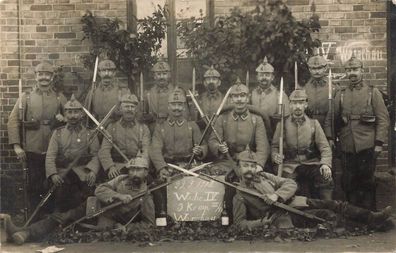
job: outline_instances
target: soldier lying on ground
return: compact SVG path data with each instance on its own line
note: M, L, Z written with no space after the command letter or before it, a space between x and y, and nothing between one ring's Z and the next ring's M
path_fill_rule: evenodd
M382 224L390 217L391 211L391 206L387 207L380 212L373 212L369 210L357 207L348 203L334 200L324 200L312 199L295 195L297 187L296 183L291 179L284 178L263 172L256 172L258 160L256 154L247 150L239 154L239 158L238 167L236 171L240 181L240 186L256 191L264 196L264 200L260 198L238 191L233 200L233 209L234 223L243 229L251 229L262 226L272 226L280 228L289 228L301 222L299 219L303 219L299 216L291 216L286 212L270 205L276 201L287 203L291 206L304 210L325 209L329 210L341 215L345 218L373 226L377 226Z
M106 183L99 185L95 192L96 197L104 204L108 204L117 201L121 201L123 205L107 211L99 218L97 229L103 229L111 227L121 227L128 222L137 212L141 212L133 222L127 225L126 230L135 229L144 229L154 225L155 220L154 213L154 204L151 195L147 194L143 197L133 200L133 197L139 193L147 190L147 185L146 178L148 174L148 160L141 158L135 158L129 167L128 175L122 175L115 178ZM53 213L46 218L39 221L25 228L18 227L14 225L9 215L2 213L5 223L6 232L15 244L21 245L29 239L34 240L38 240L49 233L55 230L57 227L65 225L84 216L87 203L85 202L78 207L62 213L58 212Z

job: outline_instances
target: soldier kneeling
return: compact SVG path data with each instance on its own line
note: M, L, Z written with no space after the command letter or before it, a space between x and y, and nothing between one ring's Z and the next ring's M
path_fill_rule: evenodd
M148 160L141 158L135 158L130 165L128 175L122 175L115 178L106 183L99 185L95 192L95 195L101 203L106 205L115 201L121 201L123 204L104 213L99 218L97 229L102 229L110 227L118 227L122 224L128 223L136 213L141 212L136 218L133 223L127 225L125 230L148 228L155 223L154 206L151 194L147 194L143 197L133 199L136 195L147 190L146 178L148 173ZM78 207L62 213L58 212L53 213L49 216L25 228L18 227L14 225L9 215L4 215L5 225L7 235L12 238L13 243L21 245L28 240L38 240L49 233L55 230L57 227L65 225L84 216L86 212L87 201ZM106 224L106 226L99 226L102 224Z

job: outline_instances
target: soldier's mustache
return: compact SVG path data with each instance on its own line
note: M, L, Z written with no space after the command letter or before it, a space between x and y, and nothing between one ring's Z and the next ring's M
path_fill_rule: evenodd
M243 177L247 180L252 180L254 176L252 172L250 171L249 171L245 173L244 172Z
M49 82L51 80L47 78L42 78L38 80L41 82L41 81L45 81Z
M143 181L140 177L134 176L131 180L134 185L141 185Z

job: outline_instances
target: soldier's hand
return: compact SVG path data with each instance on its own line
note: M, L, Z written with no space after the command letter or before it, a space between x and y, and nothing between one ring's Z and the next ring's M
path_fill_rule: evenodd
M120 200L123 204L127 204L132 201L132 196L128 194L120 194L115 197Z
M112 179L120 175L120 173L119 168L118 170L116 166L112 166L109 170L108 175L109 179Z
M332 173L331 169L328 165L324 165L324 163L320 168L320 172L324 179L324 180L329 181L332 177Z
M163 167L159 172L159 176L161 180L165 179L170 176L170 172L168 167Z
M277 201L278 199L278 195L277 195L273 193L274 194L265 194L263 197L264 202L269 205L270 205Z
M203 150L202 146L195 145L192 150L195 155L198 156L202 155L203 154Z
M272 216L268 215L270 214L268 212L267 215L261 219L261 221L262 225L269 226L272 222Z
M26 154L25 152L19 144L15 144L14 146L14 150L17 156L17 158L21 160L21 161L25 161L26 159Z
M86 176L85 180L87 183L87 184L89 187L94 186L96 179L96 174L94 172L90 171L90 172L86 174Z
M53 174L51 177L51 179L53 183L56 187L58 187L64 183L64 181L61 176L57 174Z
M284 156L282 156L278 153L273 153L272 155L272 159L274 163L278 164L282 164Z
M375 156L376 157L381 153L383 149L382 146L375 146L374 150Z
M226 143L223 143L219 145L219 149L218 147L220 153L224 154L228 153L229 149Z

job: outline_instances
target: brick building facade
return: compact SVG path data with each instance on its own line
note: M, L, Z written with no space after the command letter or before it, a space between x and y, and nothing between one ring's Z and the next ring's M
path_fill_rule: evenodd
M6 126L9 113L13 107L18 97L18 79L23 78L23 89L29 89L34 82L33 68L42 60L48 60L57 66L63 65L63 69L67 76L66 83L70 78L72 85L82 85L73 79L73 73L79 73L88 83L92 73L84 69L78 56L89 51L89 42L82 40L83 36L80 20L86 10L92 11L94 15L106 17L116 17L126 22L127 7L127 0L2 0L0 4L0 81L1 111L0 144L1 155L0 165L2 173L17 175L20 167L8 142ZM359 58L363 59L365 67L365 79L385 91L387 90L387 40L386 17L387 1L384 0L285 0L297 20L310 17L312 13L311 6L314 1L316 8L316 13L319 15L322 27L319 33L314 35L323 42L322 51L323 55L332 61L335 77L342 78L343 74L342 63L349 58L353 50ZM239 7L243 9L249 9L253 7L256 1L248 0L214 0L213 6L215 15L226 15L232 7ZM386 163L386 154L382 155L382 164Z

